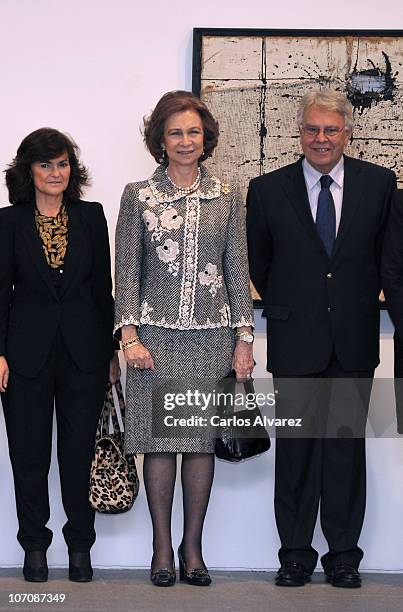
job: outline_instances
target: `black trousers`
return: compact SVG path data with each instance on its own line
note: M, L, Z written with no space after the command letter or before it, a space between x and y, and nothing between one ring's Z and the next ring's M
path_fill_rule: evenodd
M403 434L403 343L401 339L395 331L394 336L394 375L395 379L394 383L395 389L396 406L397 424L397 429L400 434Z
M276 441L275 486L275 515L281 542L279 553L280 563L294 561L302 564L310 574L317 564L318 554L311 545L319 507L322 529L330 550L320 559L326 572L342 561L358 568L364 552L357 546L364 518L366 495L365 425L372 385L374 371L344 371L334 353L325 371L302 378L302 385L296 385L292 392L295 400L294 413L290 414L289 402L284 406L281 401L281 387L287 384L287 378L277 374L273 378L280 388L279 400L276 404L276 416L287 417L305 416L311 423L302 432L303 437L282 437L278 435ZM335 414L334 408L329 410L330 398L330 382L341 395L338 406L344 414L335 428L334 422ZM309 384L304 382L303 378L310 379Z
M56 338L49 358L37 378L27 378L11 371L8 388L3 400L10 455L13 470L19 530L17 538L25 551L46 550L52 541L52 532L46 526L50 516L48 489L48 476L51 458L52 428L54 408L56 408L57 428L57 449L63 506L68 520L63 528L63 533L70 552L87 552L95 542L94 513L88 501L89 473L97 424L102 407L108 378L108 363L90 373L80 371L70 357L60 332Z

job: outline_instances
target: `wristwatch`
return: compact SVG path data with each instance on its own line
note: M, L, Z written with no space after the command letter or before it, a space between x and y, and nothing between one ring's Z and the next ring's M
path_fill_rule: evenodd
M247 343L248 344L252 344L254 340L254 335L251 333L246 331L242 331L244 332L236 333L236 336L237 340L240 340Z

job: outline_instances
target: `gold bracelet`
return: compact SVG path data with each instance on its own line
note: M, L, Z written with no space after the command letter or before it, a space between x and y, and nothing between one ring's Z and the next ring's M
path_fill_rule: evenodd
M131 347L136 345L141 344L141 343L138 337L127 340L126 342L122 342L122 349L123 351Z
M236 335L236 339L244 342L248 344L252 344L254 340L254 336L251 332L245 331L241 331L243 332L236 332L235 337Z

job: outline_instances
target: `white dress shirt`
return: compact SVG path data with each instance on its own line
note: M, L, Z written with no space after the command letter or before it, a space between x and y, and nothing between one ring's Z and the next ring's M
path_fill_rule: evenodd
M314 221L316 221L316 215L319 195L321 188L320 179L323 174L311 166L305 157L302 162L303 171L311 210ZM330 191L334 201L336 217L336 237L338 231L341 215L343 195L344 171L344 157L342 156L338 162L328 174L334 180L330 186Z

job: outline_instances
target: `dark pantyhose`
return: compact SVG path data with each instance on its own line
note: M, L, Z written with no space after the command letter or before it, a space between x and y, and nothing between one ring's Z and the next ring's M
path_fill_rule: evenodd
M176 476L176 453L146 453L144 457L143 475L153 527L153 551L152 570L172 567L173 558L171 534L171 520L173 496ZM202 530L209 500L214 473L214 454L183 453L181 475L183 491L184 521L184 531L182 543L182 550L188 571L194 568L204 567L201 548Z

